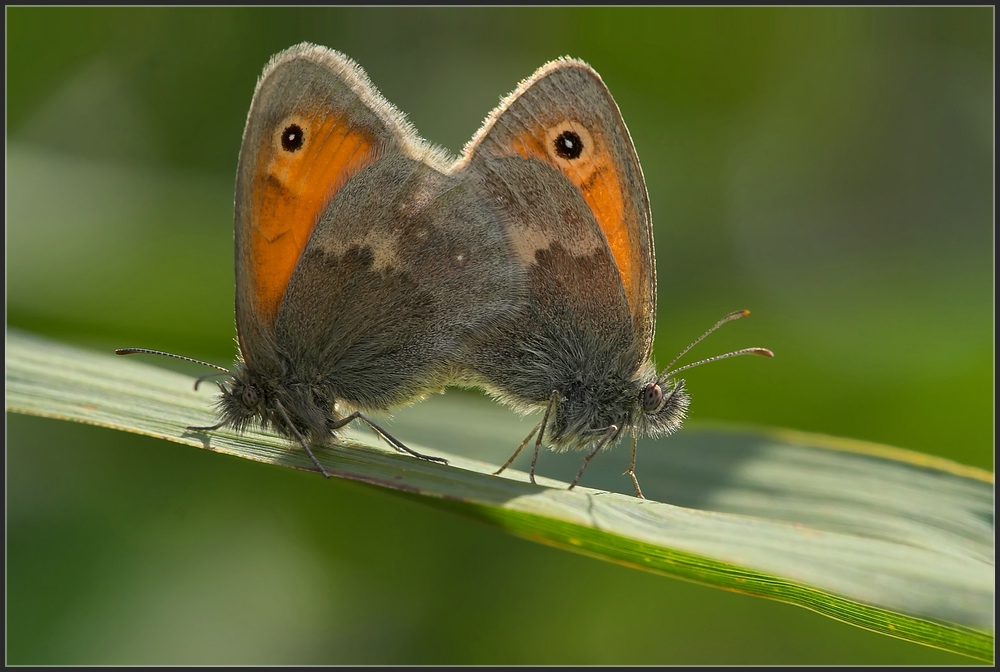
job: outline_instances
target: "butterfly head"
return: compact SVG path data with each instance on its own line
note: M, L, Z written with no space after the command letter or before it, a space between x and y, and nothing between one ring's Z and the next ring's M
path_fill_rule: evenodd
M646 362L633 376L622 375L622 370L591 360L596 365L583 368L583 376L575 376L560 386L558 403L550 421L548 438L556 449L577 448L600 441L610 426L616 426L618 430L610 444L615 443L634 428L639 435L656 437L667 435L679 429L686 416L689 400L683 380L658 380L652 362Z
M294 440L300 435L309 439L321 441L330 436L330 424L333 420L334 400L324 386L311 384L305 381L289 380L286 376L264 374L241 362L234 366L231 380L218 386L221 392L216 403L222 423L241 432L251 427L270 428Z
M668 435L679 429L687 415L690 399L683 380L669 380L661 382L654 380L643 385L636 401L636 412L634 416L640 434L654 437Z

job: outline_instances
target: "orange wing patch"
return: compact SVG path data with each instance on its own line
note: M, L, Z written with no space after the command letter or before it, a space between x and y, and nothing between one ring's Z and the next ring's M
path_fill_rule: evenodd
M633 248L629 236L629 224L626 219L622 188L615 166L613 157L601 136L595 137L581 124L568 119L545 129L543 133L527 131L513 138L513 149L523 157L545 161L563 173L580 191L602 230L612 253L633 314L638 314L640 298L636 293L641 279L634 276L638 260L633 259Z
M277 313L290 278L324 209L349 178L377 160L375 140L367 131L351 125L345 118L336 116L306 118L295 114L278 125L273 135L262 139L254 182L253 210L255 215L251 224L251 254L253 293L257 315L268 324L272 323Z

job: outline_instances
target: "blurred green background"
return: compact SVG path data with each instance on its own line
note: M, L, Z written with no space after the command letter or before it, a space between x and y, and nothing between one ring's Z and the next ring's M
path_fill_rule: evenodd
M600 72L623 112L643 166L654 216L659 287L656 357L664 363L721 315L748 307L754 316L722 330L692 353L702 357L745 346L770 346L776 359L741 358L691 370L692 424L711 419L781 426L883 442L993 470L993 7L976 8L123 9L7 8L7 324L99 350L145 345L225 364L234 356L232 228L233 181L242 130L257 77L270 55L304 39L339 49L357 61L427 139L457 153L500 98L547 60L566 54L586 60ZM7 414L7 663L758 663L961 663L964 658L862 631L798 608L648 574L534 544L359 484L337 482L109 430ZM605 457L627 462L627 449Z

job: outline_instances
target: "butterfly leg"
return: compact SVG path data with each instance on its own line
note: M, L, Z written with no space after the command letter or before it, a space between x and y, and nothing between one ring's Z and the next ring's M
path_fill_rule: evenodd
M510 465L539 429L541 424L535 426L510 457L497 471L493 472L493 475L498 475L504 471Z
M534 477L537 460L545 429L547 426L550 415L558 405L559 401L559 394L557 390L553 390L551 396L541 423L536 442L533 456L529 471L529 477L532 484L536 483Z
M218 429L222 427L226 422L221 422L217 424L212 426L199 427L201 426L187 426L186 429L194 431L213 431Z
M541 422L533 428L510 457L493 475L498 475L504 471L514 461L521 451L538 432L537 440L529 474L531 482L535 484L534 475L535 467L542 438L544 432L544 428L547 424L552 409L558 402L559 396L557 391L553 391L549 401L546 407L545 413Z
M631 458L629 468L626 473L631 477L636 491L636 496L639 498L644 499L634 471L636 455L637 434L634 428L632 432L631 453Z
M282 404L275 399L276 406L283 417L287 425L292 431L306 452L325 478L330 478L328 473L312 452L304 438L291 421Z
M363 421L399 452L406 453L418 458L433 462L448 464L447 459L423 454L409 448L404 444L392 436L382 428L360 412L355 412L337 421L332 425L331 429L336 430L346 425L355 419L359 419Z
M608 427L603 436L592 451L585 459L579 472L570 485L568 490L572 490L576 485L582 476L590 461L596 454L603 447L618 434L619 429L615 424Z

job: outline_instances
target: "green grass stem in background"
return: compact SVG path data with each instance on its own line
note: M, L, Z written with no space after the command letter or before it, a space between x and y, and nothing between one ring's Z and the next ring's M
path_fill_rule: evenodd
M686 430L669 454L670 465L658 465L649 447L642 452L651 493L668 492L688 503L701 502L702 508L689 508L586 487L570 492L563 481L542 478L533 486L516 470L510 478L490 476L496 464L469 457L469 442L453 438L418 450L449 458L449 467L414 459L358 441L354 433L317 453L332 475L383 487L500 527L522 537L637 568L795 604L860 627L988 661L993 657L994 560L991 473L896 449L782 431ZM255 432L242 436L223 430L206 434L185 430L186 425L212 425L210 393L193 391L189 377L141 363L60 345L14 330L7 330L6 403L10 411L93 424L148 435L262 462L302 469L312 466L305 454L277 436ZM425 423L453 424L457 416L477 428L479 445L490 432L490 423L448 406L448 395L422 416Z

